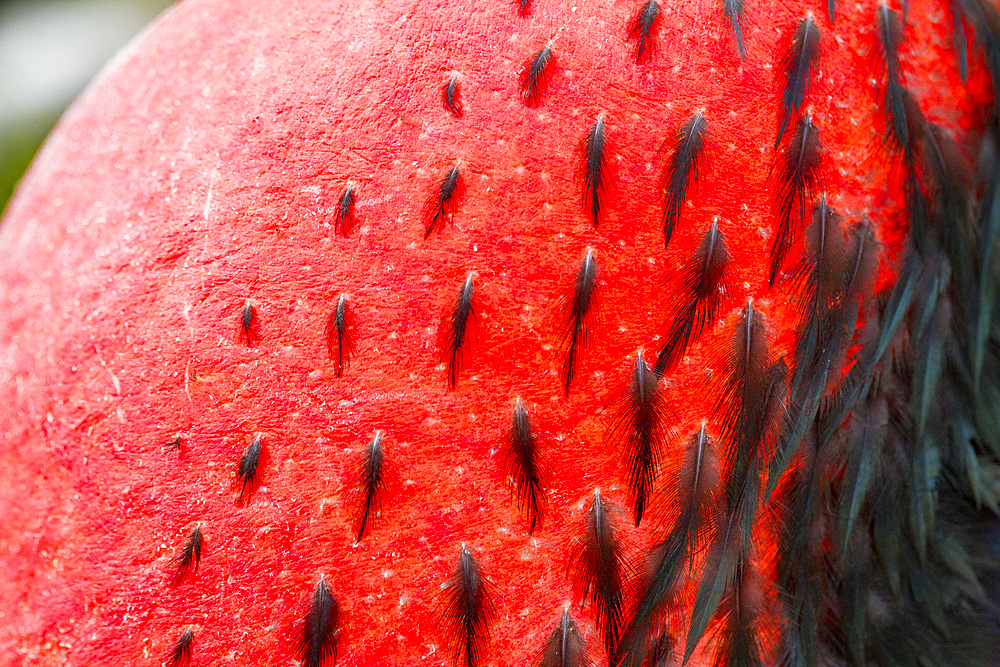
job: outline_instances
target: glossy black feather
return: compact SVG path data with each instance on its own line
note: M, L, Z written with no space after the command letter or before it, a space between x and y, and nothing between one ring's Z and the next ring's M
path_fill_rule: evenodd
M260 340L259 325L259 319L255 307L249 302L245 304L241 313L240 324L240 337L247 346L251 347Z
M537 105L545 82L547 69L552 59L551 42L540 49L531 59L524 69L520 89L522 99L526 105L531 106Z
M779 145L792 118L797 118L809 88L812 71L818 60L820 53L820 30L810 15L799 21L788 49L782 59L779 70L782 81L781 86L781 102L780 123L775 143L776 148Z
M382 431L376 431L371 441L365 449L357 480L361 501L356 511L355 526L356 543L360 541L374 526L376 517L380 512L386 500L387 491L385 464L385 457Z
M671 322L659 352L654 372L658 378L673 368L691 344L700 338L706 328L711 328L717 319L720 305L729 294L729 267L730 257L725 237L718 227L717 222L713 222L712 226L704 233L697 249L683 271L679 289L675 290L677 303L673 310Z
M575 278L571 297L567 331L565 337L568 342L568 350L562 371L566 396L568 396L572 380L579 363L582 349L589 337L589 329L590 315L595 309L598 268L592 250L588 250Z
M763 654L766 647L762 644L759 623L764 600L755 575L752 573L749 559L741 557L737 563L733 579L719 608L720 623L719 640L716 646L714 664L718 666L761 667L765 665Z
M774 211L779 223L772 244L769 280L769 288L774 285L793 241L805 220L810 198L818 183L822 148L817 129L808 114L797 121L795 131L778 157L772 174L775 180Z
M453 72L450 76L445 85L443 93L445 106L451 112L454 117L459 118L462 114L462 106L459 85L459 76L457 72Z
M575 622L566 610L546 640L537 667L590 667L594 664L585 641L580 634Z
M305 617L298 645L298 654L302 667L328 667L336 662L341 633L341 610L339 602L330 589L325 580L321 578L313 594L308 612Z
M639 525L654 488L659 469L666 432L665 419L670 415L658 383L659 379L645 362L640 351L637 355L626 391L619 403L615 420L609 434L614 446L623 453L628 474L629 486L633 502L635 526Z
M636 62L642 62L654 52L653 32L655 23L659 15L660 9L659 0L647 0L633 16L628 25L628 40L635 42L633 54Z
M175 571L172 580L172 584L176 585L180 583L190 575L192 575L196 572L200 562L203 544L203 537L200 526L196 526L189 536L188 540L184 548L181 552L174 560L176 564Z
M189 667L193 654L193 643L194 633L193 628L189 628L184 631L171 648L168 661L169 667Z
M472 321L475 317L473 306L473 274L469 273L460 291L450 318L449 326L447 352L449 360L449 379L452 390L456 387L458 374L463 361L467 335Z
M730 24L738 54L741 60L745 61L745 48L742 22L743 18L744 0L722 0L724 12Z
M237 484L240 489L239 499L242 503L255 491L259 481L259 468L262 452L261 436L256 435L239 461L237 472Z
M353 229L354 221L355 187L353 183L348 183L345 187L340 197L336 208L334 218L334 229L335 233L345 237L349 235Z
M603 201L607 191L606 129L603 117L599 117L591 127L585 141L584 205L594 227L598 227L603 216Z
M502 454L503 471L506 477L513 480L519 508L527 517L530 523L529 534L533 534L536 528L541 526L547 501L545 488L547 473L543 462L537 437L532 428L528 414L519 398L514 409L512 420Z
M445 176L438 186L436 195L428 201L427 210L427 221L424 238L428 238L434 231L443 227L446 217L452 214L454 199L461 177L460 167L456 164Z
M674 138L673 150L665 177L665 192L663 222L665 246L669 244L675 227L678 221L689 190L693 187L697 187L707 131L707 122L702 113L698 112L695 116L686 121Z
M629 575L628 567L623 546L617 533L609 506L599 492L595 492L587 517L584 534L573 554L570 565L573 570L574 592L578 599L583 600L593 606L596 624L603 634L605 646L610 659L615 654L623 619L624 587Z
M329 316L326 329L326 335L329 358L336 361L336 377L341 377L354 350L348 324L348 315L345 294L341 294L338 298L337 304L334 310Z
M908 93L906 89L905 78L899 57L903 39L903 21L898 11L890 9L883 1L876 10L877 35L875 55L875 66L881 86L881 104L889 132L896 146L903 151L907 162L912 162L911 129L908 122L907 101Z
M652 634L676 592L675 587L683 566L700 548L715 502L719 479L714 446L703 427L692 435L670 485L667 499L670 505L678 508L676 517L667 535L652 553L647 566L647 574L636 592L637 602L633 613L623 634L618 653L619 667L641 667L648 648L653 649Z
M487 646L489 642L490 628L496 613L491 597L491 588L483 573L479 564L468 549L462 545L457 565L446 585L446 623L455 645L455 663L464 663L465 667L479 667L485 658Z

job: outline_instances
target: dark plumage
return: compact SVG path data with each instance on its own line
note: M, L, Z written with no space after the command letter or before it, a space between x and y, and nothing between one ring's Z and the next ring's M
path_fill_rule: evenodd
M459 74L456 72L452 72L445 85L443 92L444 103L446 108L451 112L454 117L459 118L462 114L462 106L459 87Z
M237 484L240 489L239 500L243 503L255 491L259 481L259 468L263 449L260 435L256 435L239 461L237 472Z
M659 0L647 0L633 16L629 23L628 30L628 40L635 42L633 54L636 62L642 62L650 56L654 50L653 33L655 24L660 12Z
M172 646L169 655L168 661L169 667L189 667L193 653L193 643L194 633L193 628L187 628Z
M898 11L890 9L883 1L876 9L877 37L874 55L875 68L880 82L881 104L893 142L903 152L907 162L912 161L911 129L908 122L907 98L909 94L906 88L905 79L899 58L901 46L903 42L903 22Z
M674 138L673 150L664 178L665 192L663 222L665 246L669 244L675 227L678 221L689 190L693 187L697 187L707 131L707 122L702 113L698 112L684 124Z
M196 526L191 532L183 550L174 560L176 567L172 579L172 584L177 585L190 575L193 575L197 570L201 558L203 543L203 537L200 526Z
M460 291L451 314L449 324L447 348L449 377L450 385L453 390L456 386L458 374L463 361L466 339L470 325L476 316L473 307L473 274L470 272Z
M537 667L590 667L594 664L591 658L585 641L580 634L576 624L566 610L544 644L542 653L537 663Z
M599 492L595 492L587 518L584 533L570 561L570 567L573 571L574 591L578 599L585 600L593 606L596 624L603 633L605 646L610 659L615 655L623 618L624 586L629 574L627 561L608 505Z
M810 15L800 20L780 64L779 71L781 79L781 102L780 123L775 143L776 148L780 143L791 119L797 117L809 88L811 73L818 60L820 53L820 30Z
M349 329L346 295L341 293L338 298L337 305L328 318L326 330L327 347L330 359L336 361L336 376L340 378L354 350Z
M793 241L805 220L810 198L818 183L822 148L816 126L812 122L808 113L804 118L798 120L795 131L778 157L772 173L775 183L774 211L778 221L778 227L772 244L769 287L774 285Z
M355 187L353 183L348 183L345 187L340 197L335 211L334 220L334 232L343 236L349 236L354 226L355 221L354 217Z
M540 49L525 66L520 88L521 96L525 104L529 106L537 105L547 78L546 74L552 59L552 44L551 42Z
M678 289L670 290L676 294L676 304L673 309L671 320L653 372L659 377L674 367L691 343L699 339L706 328L711 328L717 318L720 304L729 296L729 267L730 257L724 234L718 229L717 222L713 222L712 226L705 232L692 258L684 268Z
M355 526L356 542L360 542L365 535L374 525L376 516L380 513L386 499L388 490L386 481L385 458L383 443L383 431L376 431L371 441L364 450L362 461L358 474L357 485L361 500L356 511Z
M543 462L537 437L532 428L528 414L519 398L514 408L512 421L502 453L502 465L505 476L515 481L512 493L516 493L519 508L527 517L530 523L529 534L533 534L536 528L541 525L547 502L545 487L547 475L547 471Z
M589 326L591 315L595 310L598 269L592 250L588 250L574 280L572 297L569 301L570 306L567 331L564 338L564 344L569 345L562 371L566 396L568 396L571 384L580 360L581 351L589 337Z
M745 48L743 32L742 17L744 5L744 0L722 0L724 12L730 24L739 58L745 62Z
M435 196L428 200L426 211L427 220L424 237L426 239L435 231L443 227L446 217L453 215L452 211L455 195L459 185L461 177L460 167L456 164L445 176L439 184Z
M484 576L479 564L468 549L463 545L460 550L458 562L454 571L446 586L445 621L449 632L455 645L455 658L457 663L464 663L465 667L478 667L485 658L490 634L490 628L496 613L491 597L491 588Z
M607 190L607 163L605 154L606 144L606 127L603 117L599 117L591 127L585 140L584 205L595 228L599 226L603 213L603 200Z
M255 307L248 302L244 306L241 313L240 326L240 337L247 346L251 347L260 340L259 325L259 319Z
M321 578L313 594L308 612L305 617L298 645L298 654L302 667L326 667L335 664L341 635L340 622L341 611L339 602L330 589L325 580Z

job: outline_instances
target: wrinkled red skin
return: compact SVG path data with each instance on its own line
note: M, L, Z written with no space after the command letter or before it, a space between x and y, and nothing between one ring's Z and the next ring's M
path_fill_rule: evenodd
M573 591L565 569L594 488L619 505L623 533L635 553L671 515L663 506L634 531L620 457L605 442L611 396L623 386L638 348L652 363L663 314L676 296L664 287L717 215L733 253L734 289L723 318L731 323L749 296L767 314L778 337L796 321L787 287L765 290L771 228L769 169L778 108L775 69L781 45L805 11L813 11L823 33L821 61L808 98L824 144L823 186L832 205L854 222L868 216L894 253L902 232L899 191L892 186L869 62L875 4L844 3L833 27L820 3L746 3L747 63L741 66L717 3L664 1L654 58L636 66L624 34L636 1L562 3L538 0L523 18L513 2L322 2L189 0L174 8L114 62L65 116L11 203L0 236L0 422L0 665L158 665L186 626L195 625L194 665L290 665L309 596L322 574L345 608L339 665L444 665L452 662L452 645L441 625L441 591L463 543L470 545L493 584L497 614L487 661L500 667L532 662ZM967 87L957 79L947 2L911 1L907 80L925 113L962 139L981 122L987 87L976 57ZM498 449L516 398L522 397L544 439L552 475L546 523L530 538L499 469ZM658 191L662 143L698 108L709 118L708 166L665 252ZM560 392L565 299L587 247L596 250L602 318L590 337L569 399ZM711 419L723 327L694 346L665 384L680 435ZM371 535L354 546L351 486L362 449L376 428L385 431L386 454L399 480ZM466 273L474 270L479 333L455 391L448 390L440 330ZM581 202L582 140L599 112L607 121L613 179L605 221L593 230ZM325 323L341 291L349 294L357 354L340 380L326 352ZM455 161L462 161L463 190L445 230L423 241L423 204ZM528 109L518 97L519 72L527 58L553 37L554 66L538 107ZM236 504L235 465L257 431L267 452L259 488L244 505ZM206 538L201 566L187 582L171 588L172 561L199 522ZM333 211L347 179L357 181L356 229L348 239L333 234ZM247 299L257 307L262 341L250 349L239 341L239 317ZM441 91L452 69L460 72L464 115L457 120L443 108ZM601 643L588 607L571 608L596 653ZM179 452L165 447L176 432L183 437Z

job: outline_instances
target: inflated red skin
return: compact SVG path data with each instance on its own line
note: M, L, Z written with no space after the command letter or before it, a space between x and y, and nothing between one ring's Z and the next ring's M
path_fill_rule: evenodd
M823 186L832 205L854 222L868 216L893 253L903 231L869 65L876 4L842 3L835 27L825 17L825 3L746 3L747 62L741 65L717 2L664 2L652 60L636 66L624 34L636 0L565 3L537 0L524 17L513 2L188 0L173 8L112 64L61 121L8 209L0 236L0 601L0 664L159 665L186 626L195 626L195 665L290 665L311 591L323 575L345 609L339 665L446 665L453 649L441 625L442 589L465 542L492 581L497 612L487 662L499 666L529 664L573 593L565 568L595 488L618 505L625 538L636 552L671 514L663 507L634 531L620 456L606 445L610 400L624 385L638 348L652 363L665 310L677 296L664 288L717 215L733 254L734 290L723 319L731 323L749 296L769 316L775 337L795 324L786 286L767 292L766 273L773 223L768 173L777 121L776 62L797 20L811 10L823 32L821 60L807 99L824 142ZM905 58L909 85L927 115L961 139L981 122L986 86L979 66L963 88L951 49L949 3L912 0ZM518 396L528 405L553 473L545 525L531 538L500 471L498 450ZM660 219L660 146L699 108L709 121L708 165L666 252ZM587 248L597 253L601 312L568 399L560 391L565 299ZM692 348L665 385L682 436L712 416L723 326ZM370 535L354 545L351 490L362 449L378 428L399 482ZM601 228L589 224L581 200L582 141L598 113L606 116L613 183ZM474 271L477 340L452 392L441 352L441 329L463 280ZM340 292L348 293L357 352L340 380L327 356L324 326ZM424 203L457 160L464 184L453 220L424 241ZM519 74L529 57L552 38L554 59L539 106L527 108L519 98ZM259 488L243 506L236 502L235 465L256 432L267 450ZM173 560L198 523L206 538L196 575L172 588ZM347 239L333 234L334 207L347 180L357 182L356 229ZM258 309L261 342L250 349L239 340L239 315L247 299ZM460 72L464 115L456 120L442 105L442 89L451 70ZM596 653L601 643L587 607L572 607ZM176 432L183 438L179 452L164 447Z

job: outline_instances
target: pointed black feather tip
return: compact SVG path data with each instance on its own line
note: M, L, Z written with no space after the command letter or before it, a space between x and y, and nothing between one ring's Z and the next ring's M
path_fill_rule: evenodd
M584 142L584 182L583 201L584 207L595 229L599 226L605 212L604 203L608 188L608 181L606 151L606 126L602 113L591 127Z
M808 114L797 121L795 130L784 149L777 157L775 166L772 170L775 192L773 206L778 225L772 245L769 278L769 289L776 282L788 252L792 245L794 237L799 234L806 219L811 197L819 182L819 173L822 151L818 130Z
M193 654L193 646L194 632L193 628L187 628L175 642L172 646L169 653L167 662L169 667L189 667Z
M249 348L255 344L260 341L259 324L259 320L256 309L248 300L245 304L242 310L240 320L240 338Z
M529 534L533 534L536 529L541 527L547 503L546 491L547 471L541 455L538 439L532 427L528 413L519 398L515 405L511 424L502 454L502 466L505 477L514 481L511 491L512 495L516 494L518 507L530 521Z
M475 312L473 307L474 287L473 283L474 273L469 273L459 293L449 318L448 333L446 351L448 362L449 384L452 389L456 389L459 372L464 363L468 345L468 336L475 319Z
M428 238L434 231L442 229L446 220L454 215L453 210L457 193L461 180L460 164L456 164L444 177L439 184L435 195L429 199L425 208L427 221L425 229L424 238Z
M492 587L486 579L480 565L466 546L462 545L454 572L445 585L445 624L455 646L455 662L466 667L479 667L485 658L490 635L490 629L496 614L492 598Z
M788 48L783 57L779 69L781 80L781 102L780 123L775 143L775 150L779 146L791 119L797 117L808 92L812 71L818 60L820 53L820 30L810 14L799 21Z
M578 600L587 601L594 609L595 622L603 633L605 646L610 659L615 655L623 620L624 586L630 575L630 567L612 515L610 504L603 499L599 491L595 491L584 527L584 533L572 555L567 568L573 571L574 594Z
M371 441L365 449L358 476L357 485L359 490L360 502L357 510L354 524L355 528L356 542L360 542L363 538L374 526L376 517L380 515L382 508L387 500L388 490L386 465L382 431L376 431Z
M567 330L564 337L564 345L569 346L562 370L565 394L568 397L572 381L580 361L581 352L589 337L589 332L592 318L591 314L596 312L597 279L599 271L592 249L588 251L575 277L570 305Z
M900 50L904 40L903 33L903 21L899 12L890 9L884 1L876 8L876 29L877 37L873 53L874 65L880 86L880 105L884 113L889 134L895 146L902 151L907 162L912 163L914 146L908 119L908 100L909 94L906 88L905 77L900 61Z
M251 443L245 451L238 464L237 471L237 485L240 489L239 502L246 502L258 486L261 460L263 449L260 435L255 435Z
M185 546L179 555L174 559L175 567L171 582L174 586L178 585L188 577L195 573L200 563L203 545L203 535L200 526L196 526L190 534Z
M520 87L520 92L523 102L528 106L535 106L539 103L541 95L547 83L549 68L553 59L552 48L553 42L549 42L536 53L532 57L529 62L525 64Z
M707 122L700 111L683 124L673 140L673 150L664 174L664 189L665 195L663 221L665 247L668 246L690 189L697 188L704 149L707 129Z
M354 215L355 193L355 186L353 182L348 182L345 187L338 201L334 217L334 233L345 237L349 236L354 227L355 221Z
M741 557L737 564L735 575L718 610L720 624L717 626L718 638L715 649L715 665L738 665L742 667L762 667L766 664L763 658L766 646L760 622L765 599L756 575L752 572L749 558Z
M461 118L463 110L459 86L460 77L458 72L452 72L444 86L443 93L443 99L446 109L456 118Z
M619 402L616 417L609 431L609 439L615 448L623 453L633 502L635 526L639 525L652 494L659 470L666 433L665 421L670 413L658 383L659 379L645 361L640 350L631 371L628 386Z
M721 305L730 295L730 256L724 234L719 230L717 219L704 234L694 254L683 270L678 292L679 300L673 311L672 319L659 352L654 371L657 378L673 369L691 344L699 339L705 330L714 326Z
M330 360L336 362L336 377L341 377L354 351L353 341L350 332L350 319L347 307L346 294L340 294L335 308L328 318L326 330L326 342Z
M299 640L297 653L302 667L329 667L335 664L341 635L341 608L339 602L324 579L321 577L312 596L308 611L305 617Z
M183 445L183 441L182 437L180 433L176 434L168 440L164 448L169 451L169 450L180 451Z
M723 9L732 31L737 53L741 61L745 61L745 47L743 31L743 18L744 0L723 0Z
M628 25L628 40L634 42L633 56L636 63L645 62L655 51L654 32L654 27L660 12L659 0L647 0L637 11L633 16Z
M565 610L555 627L546 640L540 657L537 663L537 667L592 667L594 662L590 655L586 642L581 635L576 623L571 617L568 610Z

